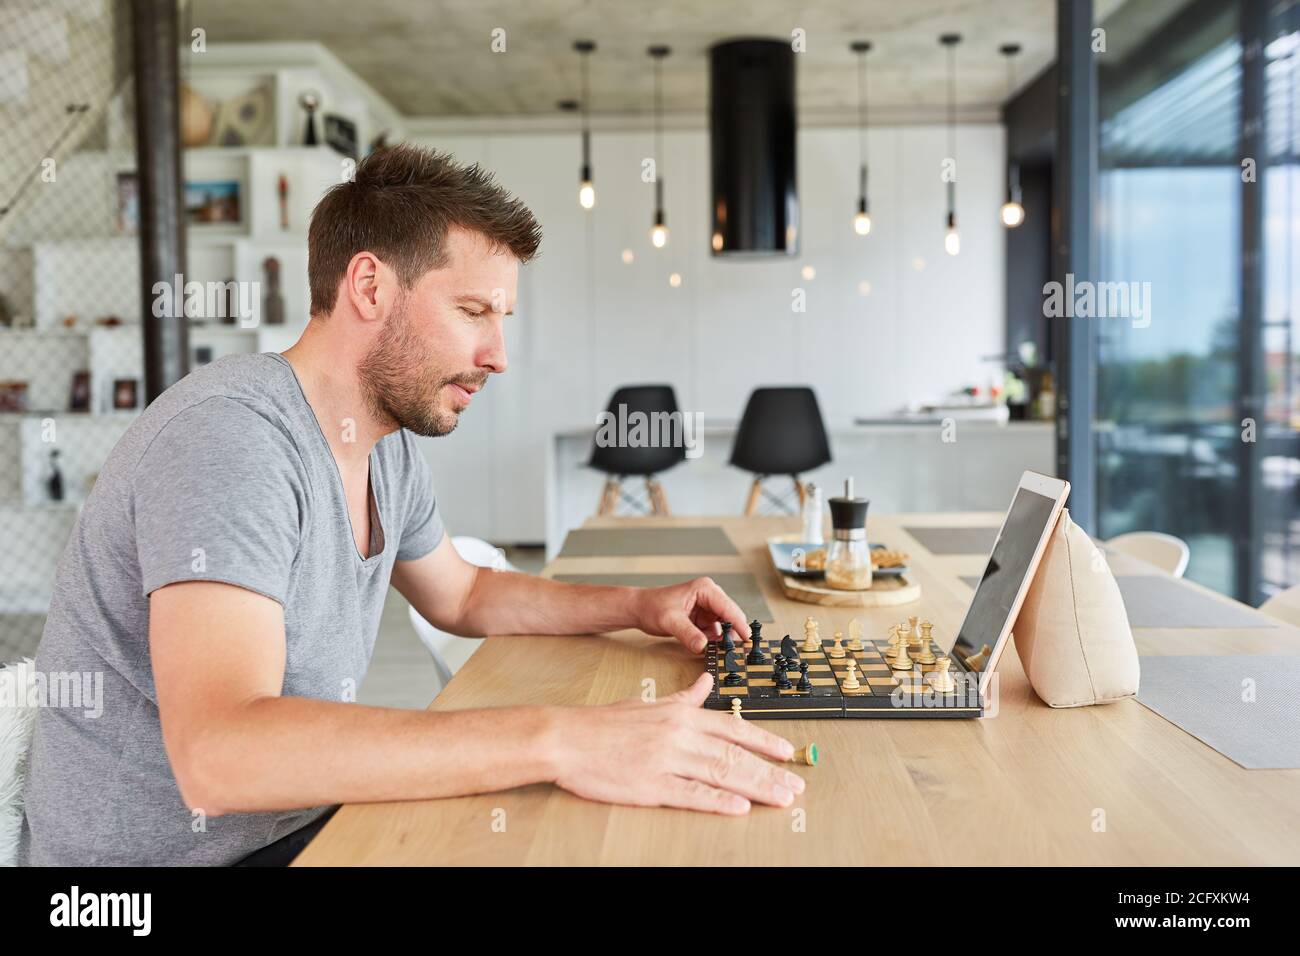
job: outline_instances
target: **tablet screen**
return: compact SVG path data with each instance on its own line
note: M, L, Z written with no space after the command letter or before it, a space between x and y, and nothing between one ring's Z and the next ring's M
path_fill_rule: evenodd
M952 656L969 665L971 670L983 670L996 646L1054 509L1055 499L1019 487L951 652Z

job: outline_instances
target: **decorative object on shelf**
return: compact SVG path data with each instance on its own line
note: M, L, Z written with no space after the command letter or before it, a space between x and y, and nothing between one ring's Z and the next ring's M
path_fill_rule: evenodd
M951 257L960 253L960 240L955 209L955 192L957 175L955 141L955 49L962 39L960 34L948 33L942 35L939 42L947 48L948 76L947 128L948 132L948 160L952 165L947 175L947 216L944 243L945 250Z
M1006 228L1016 228L1023 223L1025 214L1023 206L1019 174L1019 164L1009 159L1007 173L1007 198L1000 211L1000 219ZM1022 49L1019 43L1007 43L999 48L1000 53L1006 58L1008 79L1007 86L1007 100L1015 89L1014 58Z
M664 58L670 54L671 48L665 45L655 45L648 48L647 52L654 59L654 83L655 95L654 114L655 118L654 139L655 144L654 155L655 210L654 223L650 232L651 241L655 248L663 248L668 243L668 231L665 220L663 198L662 155L662 65Z
M357 128L355 122L339 115L326 113L323 117L324 127L324 136L326 144L344 156L355 160L359 159L359 146Z
M60 502L64 500L64 486L63 475L57 463L60 452L57 448L50 450L49 455L50 462L49 471L46 481L46 489L49 500L55 502Z
M306 123L302 145L313 146L318 145L318 141L314 118L315 111L320 107L320 94L314 90L305 90L298 96L298 104L306 114Z
M117 315L106 315L97 319L94 324L101 327L117 327L123 325L124 321Z
M84 369L73 373L69 405L69 410L73 412L90 412L90 373Z
M274 97L270 84L264 84L247 93L223 101L220 106L215 124L215 130L210 141L215 146L232 147L274 145L273 115Z
M280 173L278 177L277 190L279 204L280 222L280 228L287 231L289 227L288 202L289 185L287 177L284 173Z
M117 229L119 234L129 236L137 236L139 228L139 194L137 173L133 172L119 172L116 177L117 187Z
M72 329L76 327L79 321L78 315L70 313L61 320L63 327L67 329Z
M266 291L264 298L262 320L264 325L285 325L285 305L283 296L280 290L280 276L281 268L279 260L274 256L265 258L262 264Z
M113 409L118 410L133 410L137 408L137 393L138 381L132 377L127 379L115 379L113 386Z
M232 275L224 280L224 308L219 324L226 325L234 325L238 322L239 312L238 284Z
M866 54L873 48L869 41L860 40L851 42L850 48L857 58L858 70L859 138L860 166L858 205L853 223L855 234L862 236L868 235L872 225L868 200L867 131L867 109Z
M213 346L205 345L195 347L194 362L195 367L208 364L213 360Z
M594 207L596 199L591 161L589 112L590 100L589 77L589 55L597 49L593 40L579 40L574 42L574 49L579 53L581 60L582 92L581 106L582 116L582 166L580 174L579 201L582 208L589 210Z
M187 182L185 186L185 197L187 221L196 224L237 224L241 222L241 183L236 180Z
M0 380L0 412L25 412L28 408L28 382L21 380Z
M180 128L183 147L199 147L208 143L212 135L214 119L214 110L212 104L202 95L189 86L182 83L180 93Z

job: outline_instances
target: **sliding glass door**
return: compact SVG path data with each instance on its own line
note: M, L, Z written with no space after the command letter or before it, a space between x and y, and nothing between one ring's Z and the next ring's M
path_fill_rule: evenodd
M1187 577L1254 604L1300 579L1300 328L1296 325L1300 291L1300 168L1297 164L1300 44L1292 3L1202 3L1187 4L1164 23L1147 22L1143 40L1132 42L1099 67L1098 281L1124 284L1145 308L1094 319L1098 350L1097 461L1098 534L1104 538L1135 530L1163 531L1184 538L1192 550Z

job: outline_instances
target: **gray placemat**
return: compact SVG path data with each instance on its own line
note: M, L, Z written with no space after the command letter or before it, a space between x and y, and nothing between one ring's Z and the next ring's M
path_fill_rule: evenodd
M999 527L907 527L903 529L929 552L936 555L990 554L999 532Z
M756 619L765 624L771 623L774 619L754 575L746 573L715 573L709 575L740 607L748 619ZM648 587L660 587L692 580L698 574L657 573L593 573L589 574L559 574L554 576L555 580L576 583Z
M1209 628L1278 627L1280 622L1240 605L1217 600L1193 588L1182 585L1177 580L1156 575L1116 575L1131 626L1137 628Z
M1195 589L1182 585L1176 580L1154 575L1116 575L1131 628L1207 628L1278 627L1281 623L1243 606L1221 602ZM981 576L961 576L960 580L977 589Z
M722 528L718 526L682 528L610 528L576 529L569 532L558 557L625 556L652 556L737 555L737 550Z
M1296 704L1296 688L1300 683L1300 655L1236 655L1232 656L1154 656L1141 658L1141 684L1137 699L1147 707L1245 769L1300 769L1300 708Z

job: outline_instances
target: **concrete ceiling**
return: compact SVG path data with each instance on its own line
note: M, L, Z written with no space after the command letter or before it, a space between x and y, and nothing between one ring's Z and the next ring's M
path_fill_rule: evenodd
M639 0L329 0L190 0L190 25L205 27L209 41L316 41L324 45L410 118L554 115L557 101L580 95L580 67L571 43L578 38L593 38L599 46L591 61L592 114L639 114L651 109L653 84L647 45L662 42L674 50L664 65L664 101L666 113L701 113L707 106L707 48L717 40L743 35L789 38L795 27L805 31L808 47L799 60L798 89L801 110L852 115L856 112L856 67L849 40L870 39L875 47L868 57L870 104L878 118L932 113L946 102L945 58L937 36L950 30L964 35L957 52L958 102L963 111L992 109L1007 96L1006 64L997 47L1010 41L1023 44L1016 66L1017 85L1023 85L1054 58L1055 0ZM506 53L493 53L489 45L494 28L506 30ZM1095 0L1100 22L1125 0Z

